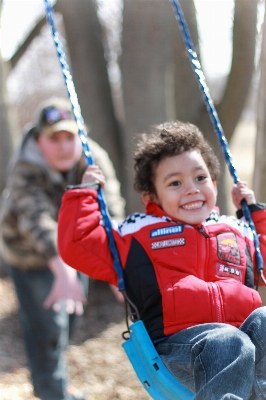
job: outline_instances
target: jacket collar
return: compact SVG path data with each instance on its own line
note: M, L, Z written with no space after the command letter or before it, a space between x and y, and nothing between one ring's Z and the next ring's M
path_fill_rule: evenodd
M146 208L146 212L147 214L156 216L162 218L162 217L166 217L175 222L179 224L183 224L184 226L184 222L178 220L172 217L165 212L157 203L151 201L147 203ZM220 214L219 212L219 208L216 206L215 206L210 215L202 224L203 224L211 219L214 220L212 219L218 220Z

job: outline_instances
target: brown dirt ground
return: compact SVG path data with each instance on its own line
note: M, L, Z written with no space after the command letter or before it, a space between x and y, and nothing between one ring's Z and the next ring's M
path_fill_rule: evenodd
M72 385L82 390L89 400L146 400L150 398L138 380L121 346L122 341L121 333L126 329L123 304L117 302L110 290L108 284L92 281L90 285L89 304L83 317L76 328L75 333L69 347L67 354L69 362L69 371ZM17 302L14 292L12 283L8 277L0 279L0 400L36 400L32 392L23 345L22 333L19 320Z

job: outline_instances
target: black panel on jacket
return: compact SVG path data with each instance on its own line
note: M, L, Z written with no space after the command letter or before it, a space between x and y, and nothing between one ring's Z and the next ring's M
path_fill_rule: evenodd
M154 269L151 261L146 252L137 240L133 238L124 271L124 276L127 295L136 306L139 312L141 320L143 320L147 330L151 335L152 340L163 337L164 335L163 329L162 304L162 299L158 285Z
M248 207L251 213L254 212L265 209L266 207L266 205L263 203L258 203L254 204L248 205ZM242 209L238 209L240 210L237 210L236 214L238 219L241 219L244 215Z
M246 271L245 284L246 286L254 289L254 268L251 257L250 251L247 245L246 247Z

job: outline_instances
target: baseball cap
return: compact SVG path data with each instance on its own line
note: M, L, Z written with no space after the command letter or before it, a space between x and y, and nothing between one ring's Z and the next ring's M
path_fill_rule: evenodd
M49 99L40 105L37 111L36 121L35 126L38 133L43 133L49 136L56 132L62 131L66 131L74 134L78 134L78 127L73 115L71 105L69 100L64 98L58 98L54 97Z

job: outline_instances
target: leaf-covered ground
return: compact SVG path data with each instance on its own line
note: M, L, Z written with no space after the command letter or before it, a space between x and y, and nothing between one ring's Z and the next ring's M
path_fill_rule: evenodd
M124 305L116 301L108 286L104 283L92 281L90 286L89 303L84 316L77 326L69 347L67 354L69 361L69 371L72 385L83 391L86 395L88 400L146 400L150 399L138 380L121 346L122 341L121 334L125 328ZM1 278L0 284L0 400L36 400L32 392L23 345L22 334L19 320L17 303L12 284L9 278Z

